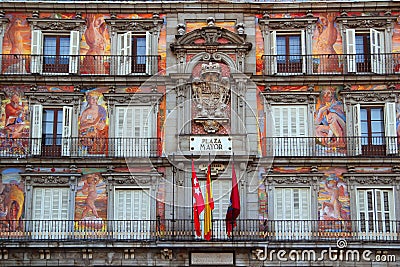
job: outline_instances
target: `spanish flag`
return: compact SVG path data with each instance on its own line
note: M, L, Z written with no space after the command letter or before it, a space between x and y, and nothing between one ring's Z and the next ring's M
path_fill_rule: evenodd
M209 163L207 171L206 188L206 200L204 214L204 237L207 241L211 239L212 231L212 211L214 208L214 202L212 194L211 173L211 167Z

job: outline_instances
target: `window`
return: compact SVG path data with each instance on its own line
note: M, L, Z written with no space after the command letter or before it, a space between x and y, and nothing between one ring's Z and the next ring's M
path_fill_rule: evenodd
M396 118L395 103L386 103L385 106L362 106L359 104L353 106L354 140L354 150L355 154L372 155L396 154L398 152L397 143Z
M346 29L347 46L347 50L348 58L347 56L348 72L364 72L385 73L385 69L384 48L384 32L373 29L369 29L369 31L357 31L354 29Z
M275 230L277 237L286 237L290 236L291 238L296 237L303 238L308 235L303 236L299 233L307 232L311 230L311 223L306 221L311 219L311 212L310 203L311 201L309 188L275 188L274 193L274 201L275 205L274 208Z
M70 219L69 212L70 194L69 196L70 188L44 187L35 187L33 191L33 207L32 211L33 227L33 231L32 236L38 238L51 237L50 234L53 234L59 237L59 236L66 232L69 226L67 220Z
M272 105L272 114L274 122L274 135L273 140L274 152L276 156L292 156L307 155L308 141L307 110L308 110L306 105L295 105L291 106L287 105Z
M45 108L41 105L32 105L32 122L31 133L32 141L31 147L33 155L52 156L70 156L71 132L72 108L65 106L61 108Z
M117 156L141 157L145 156L149 156L152 152L156 151L155 143L151 139L154 129L153 124L155 121L155 114L150 106L137 106L133 107L116 107L116 130L115 134L116 140L115 152Z
M65 35L61 34L50 34L44 33L40 30L32 30L31 55L32 55L31 62L31 73L65 73L63 74L71 73L76 73L78 68L78 60L80 37L79 31L72 31L68 34Z
M151 74L153 66L156 62L152 62L155 60L151 54L151 35L148 31L145 35L134 35L131 31L126 33L118 35L118 75L137 74Z
M120 238L132 237L141 239L150 238L150 215L151 207L149 190L139 189L116 189L115 192L114 219L118 221L115 222L115 234Z
M301 40L300 35L280 35L276 37L277 60L278 68L278 73L293 73L301 71Z
M357 189L357 214L359 222L359 231L362 233L391 233L395 230L395 226L392 221L394 219L393 200L393 194L392 190L388 189Z
M275 58L272 62L273 73L287 74L292 73L301 73L305 72L305 35L304 31L289 33L278 33L274 30L271 34L271 55Z

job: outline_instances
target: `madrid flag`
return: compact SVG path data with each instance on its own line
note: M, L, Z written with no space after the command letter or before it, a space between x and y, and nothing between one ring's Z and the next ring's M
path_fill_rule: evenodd
M199 217L201 213L204 209L204 201L203 197L197 177L195 170L194 162L192 159L192 187L193 205L193 209L194 227L196 234L196 236L201 236L201 230Z
M236 220L240 213L240 198L238 189L236 173L234 168L234 164L232 164L232 188L230 196L230 204L227 211L226 218L226 231L228 236L230 236L233 229L236 225Z

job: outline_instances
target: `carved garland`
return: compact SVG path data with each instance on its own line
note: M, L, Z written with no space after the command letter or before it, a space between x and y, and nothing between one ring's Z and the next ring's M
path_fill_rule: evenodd
M365 102L369 103L371 102L375 103L380 102L396 102L396 99L398 99L400 93L399 92L379 90L380 91L356 91L342 92L343 97L346 101L350 101L356 103L361 103Z
M270 191L274 185L275 186L291 185L308 186L312 186L315 191L318 188L320 179L323 177L323 174L318 174L312 173L314 174L265 174L264 176L264 180Z
M396 17L387 16L377 17L373 17L367 16L369 17L338 17L336 20L337 22L342 24L345 28L378 28L391 27L396 20Z
M82 93L69 93L65 92L59 93L35 92L25 92L24 94L28 99L31 105L32 104L78 104L80 100L84 100L84 94Z
M261 94L263 94L267 102L282 103L308 103L312 104L315 103L317 98L320 94L319 92L313 92L297 93L293 92L287 93L288 92L283 93L279 92L264 92Z
M57 174L35 173L22 173L21 176L25 181L26 185L30 186L33 185L64 185L72 183L79 177L82 175L79 173L61 174Z
M141 174L142 173L130 175L126 174L118 174L107 173L102 175L107 179L109 185L133 185L137 186L142 185L154 185L156 182L158 177L161 177L161 175L157 173Z
M113 35L118 32L124 32L131 31L135 32L158 31L160 30L163 23L163 19L155 18L153 19L105 19L106 23L110 25L110 30Z
M86 21L83 19L52 19L32 18L27 18L27 21L32 25L33 29L33 30L52 31L56 32L65 31L71 31L73 30L82 31L83 27L86 25Z
M136 94L122 93L117 94L115 93L106 93L102 95L104 95L104 99L110 101L113 105L114 103L125 104L156 104L160 101L163 96L163 94L159 93L134 93Z
M270 30L288 30L303 29L312 30L312 25L315 25L318 20L318 18L311 16L310 17L298 18L275 18L263 19L259 19L259 23L263 31L266 32Z
M343 178L348 179L351 190L352 189L357 185L374 185L372 186L381 185L396 185L398 188L400 185L400 175L396 174L381 174L359 173L343 173Z

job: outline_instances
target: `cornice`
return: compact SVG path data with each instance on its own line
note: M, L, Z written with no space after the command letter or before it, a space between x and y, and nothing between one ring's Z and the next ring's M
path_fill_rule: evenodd
M285 185L305 185L312 186L318 184L319 180L324 175L321 173L303 173L301 174L264 174L263 176L266 182L266 184L274 186Z
M55 185L65 185L75 181L77 178L81 176L81 174L79 173L43 173L37 172L39 173L21 173L21 176L24 180L27 185L45 185L43 184L50 185L48 184Z
M349 185L353 186L358 185L395 185L399 186L400 184L400 174L386 173L343 173L343 178L348 180Z
M156 172L140 173L136 173L132 172L134 173L105 173L101 175L107 180L109 184L118 185L123 185L148 186L152 185L156 183L158 179L162 177L162 175Z
M27 20L34 30L50 31L54 32L67 31L77 30L80 31L86 25L86 21L83 19L66 19L44 18L46 19L40 18L27 18Z

